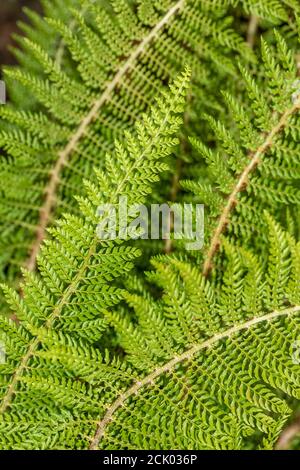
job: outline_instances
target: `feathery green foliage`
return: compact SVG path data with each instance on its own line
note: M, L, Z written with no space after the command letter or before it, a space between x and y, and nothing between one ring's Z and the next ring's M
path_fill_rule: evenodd
M102 218L97 215L97 206L101 203L116 203L121 195L128 195L129 203L142 203L151 189L151 185L159 178L159 173L165 169L165 163L160 161L170 154L176 142L175 135L181 122L178 116L183 110L184 96L188 81L188 72L172 86L172 92L165 95L165 100L158 100L157 107L151 109L151 117L144 116L144 123L136 123L136 135L126 133L127 147L117 143L115 154L107 155L105 170L96 170L97 184L85 182L87 197L77 197L82 217L66 214L51 231L53 238L46 243L38 262L41 278L27 270L24 274L26 283L23 287L24 299L20 300L13 290L5 288L8 302L22 323L16 338L14 337L15 325L11 320L1 318L2 327L8 336L12 334L10 346L7 353L12 363L4 365L2 391L3 400L0 408L2 413L11 407L11 402L16 396L20 380L29 365L39 354L44 334L53 330L62 334L70 333L79 340L83 337L89 344L99 339L105 326L104 310L121 300L121 290L111 284L113 280L132 269L132 261L140 254L138 248L125 246L118 240L99 241L96 229ZM19 342L19 335L25 339Z
M287 400L289 396L299 398L300 376L291 356L292 346L299 334L300 295L298 285L300 246L267 216L268 224L271 233L268 265L265 274L257 257L248 251L225 244L228 263L224 276L224 284L218 289L209 284L196 266L175 258L154 261L156 272L152 277L163 291L162 299L156 300L149 294L125 293L124 297L135 313L135 319L124 308L118 312L105 312L106 319L116 328L120 343L126 353L125 359L111 358L108 352L102 354L84 341L77 342L72 334L45 327L31 326L31 331L43 347L36 348L28 367L19 378L18 393L1 419L1 440L3 448L28 449L33 448L44 449L96 448L109 449L230 449L247 448L249 437L254 438L261 448L272 448L290 412ZM25 345L27 332L10 323L10 328L15 334L15 344ZM284 293L274 289L274 278L281 279L281 286L286 286ZM225 279L231 278L230 287Z
M28 38L21 39L20 66L6 72L12 83L20 82L9 106L1 107L1 115L7 122L2 127L0 142L3 151L1 167L1 261L4 277L17 283L20 264L26 264L20 295L4 284L2 288L13 315L0 317L0 338L6 349L6 362L0 365L0 449L273 449L300 398L300 369L293 352L300 335L299 152L300 81L298 60L299 44L296 39L298 2L291 0L236 1L70 0L59 6L56 0L43 1L49 19L42 19L30 13L34 26L24 28ZM127 196L129 205L169 199L179 204L188 201L205 204L205 246L201 252L182 251L180 242L172 241L154 244L145 252L143 241L98 240L97 225L106 218L96 213L100 204L117 204L120 197ZM34 98L22 104L19 99L28 85ZM184 64L188 66L166 91L167 86ZM247 45L241 36L245 34L245 18L249 19ZM261 52L256 54L257 36L261 36Z
M112 150L115 139L122 139L124 130L130 129L152 103L154 99L182 67L184 63L192 67L200 86L204 91L218 66L235 73L227 53L235 51L242 56L251 57L251 50L231 27L223 26L219 12L207 11L200 1L185 0L157 2L137 1L132 5L124 0L115 0L110 2L69 0L63 7L56 8L56 1L51 9L46 1L46 13L51 13L51 17L41 21L31 14L35 30L26 28L27 37L20 39L25 57L31 57L36 65L22 63L22 67L6 69L5 78L15 86L16 82L36 98L35 111L29 111L21 105L1 107L1 117L10 124L0 135L0 145L7 155L1 162L1 234L2 270L13 279L22 265L34 271L38 252L52 221L66 211L75 213L74 194L80 193L82 178L92 178L93 167L103 165L105 153ZM55 42L55 34L60 40L55 52L50 46ZM71 24L65 21L67 15L72 15ZM36 24L42 32L37 35ZM46 37L50 45L45 45Z
M203 255L205 259L204 270L205 276L211 270L214 257L219 247L222 234L230 223L229 233L243 240L244 245L249 240L253 244L253 235L256 235L257 246L263 247L263 237L267 232L263 226L265 221L261 214L266 210L278 217L285 212L287 207L295 214L299 214L300 194L299 190L300 176L299 142L300 120L300 83L296 76L298 72L293 52L288 47L283 38L275 32L277 48L273 50L263 40L262 49L263 70L259 70L259 80L255 80L243 66L239 67L245 83L246 98L242 103L240 98L225 93L224 98L234 122L232 128L208 115L207 119L216 137L216 148L210 148L196 138L191 138L191 142L204 159L208 168L208 178L204 179L183 181L182 186L196 194L196 200L206 204L208 209L206 222L207 248Z

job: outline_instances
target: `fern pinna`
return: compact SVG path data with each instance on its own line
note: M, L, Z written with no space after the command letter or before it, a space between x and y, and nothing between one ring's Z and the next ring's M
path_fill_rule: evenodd
M298 147L300 94L297 64L296 23L292 15L300 9L297 1L198 1L93 1L68 0L65 12L73 11L67 27L59 10L49 21L37 20L39 36L52 39L42 47L34 37L34 29L28 28L28 39L22 39L21 67L6 73L19 83L15 96L28 84L38 101L1 108L1 114L8 122L3 125L2 146L7 153L2 160L3 267L9 266L9 277L14 279L18 272L14 267L27 261L20 295L4 285L3 290L15 320L0 316L1 340L6 349L6 362L0 365L0 447L8 449L272 449L299 399L299 366L294 348L299 339L300 286L299 203L299 164ZM96 227L100 219L95 210L102 203L116 204L122 195L134 204L160 198L167 191L154 189L172 162L174 149L184 168L174 179L186 192L174 191L179 204L187 199L206 204L204 252L185 252L171 240L163 255L154 256L145 274L130 272L141 253L142 244L119 240L98 240ZM251 12L248 47L227 23L227 10L234 8L236 19ZM253 22L263 28L262 53L256 61L250 49L254 47ZM193 69L193 83L190 87L190 69L177 78L169 93L162 91L184 61ZM233 49L250 60L240 62L239 71L231 62ZM192 149L186 141L178 145L183 125L185 135L191 130ZM225 76L227 81L222 97L217 89ZM275 33L266 20L278 23ZM193 95L186 119L186 101ZM24 58L31 54L35 57L30 63ZM84 190L78 187L84 176Z

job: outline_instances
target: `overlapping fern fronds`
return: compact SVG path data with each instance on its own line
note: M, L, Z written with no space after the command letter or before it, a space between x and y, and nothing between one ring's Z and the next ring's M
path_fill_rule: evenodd
M69 0L66 5L56 9L56 14L41 22L33 15L34 28L26 31L29 35L21 40L24 51L22 57L31 56L35 65L22 63L22 67L6 69L6 79L28 90L37 102L36 111L24 111L24 108L7 106L1 108L1 115L10 125L0 135L0 145L8 157L1 162L1 248L2 270L13 279L21 264L34 271L38 252L52 221L66 211L76 211L73 195L81 190L83 177L92 177L92 168L103 164L105 153L112 150L115 137L122 140L124 130L129 129L152 104L154 98L185 63L191 66L202 88L207 87L211 79L219 76L216 72L223 62L226 70L235 71L229 57L232 51L244 57L251 57L251 51L233 29L224 24L219 12L208 11L200 1L181 0L177 1L151 2L146 1L130 2L123 0L105 1ZM58 49L55 53L52 46L55 36L59 38ZM49 44L46 48L44 42L48 37ZM65 23L68 13L71 19Z
M102 311L119 302L122 297L120 289L113 285L113 280L129 271L132 267L132 261L138 257L140 253L136 247L127 246L119 240L99 240L97 233L97 226L108 214L97 215L97 207L101 204L118 204L119 197L127 195L129 204L143 203L152 186L159 178L159 174L166 169L166 165L162 160L168 156L177 142L176 135L178 131L184 106L186 90L189 80L189 72L185 72L172 87L171 92L165 94L164 99L158 100L157 106L151 109L151 115L144 117L143 123L137 123L135 134L126 133L127 146L117 143L115 154L106 156L106 169L96 171L97 183L85 182L87 197L78 197L81 216L66 214L51 231L54 238L46 243L38 262L41 278L27 270L24 275L26 282L23 288L23 300L13 290L5 288L7 300L21 323L18 327L12 320L1 318L1 331L5 333L5 343L7 347L7 362L1 369L1 400L0 413L10 412L18 414L24 407L23 397L19 403L21 383L27 371L39 363L41 371L45 365L45 374L49 373L49 366L38 359L43 343L43 337L55 331L55 335L72 334L73 340L78 342L83 337L87 344L99 340L107 322Z
M8 158L2 166L3 192L3 260L12 266L24 262L28 248L33 241L21 296L4 286L5 295L18 322L0 316L1 337L6 347L6 363L0 366L0 449L219 449L272 448L291 413L291 399L300 399L299 364L294 360L293 349L300 336L300 243L294 238L299 200L299 121L300 95L297 66L297 48L291 51L279 33L274 33L276 48L262 41L263 68L258 62L251 71L240 65L244 89L237 74L228 86L237 95L224 94L231 113L226 125L214 115L206 118L213 131L204 142L192 137L192 142L204 159L189 171L201 176L182 183L195 194L194 201L206 204L206 247L199 257L180 252L154 258L146 279L128 274L140 253L138 246L122 240L98 240L96 227L100 220L95 211L100 204L117 204L119 196L127 196L128 204L145 202L162 173L168 170L167 160L178 141L190 73L181 76L153 109L150 105L184 60L192 66L202 95L214 68L232 49L249 54L249 50L221 18L227 6L241 2L137 1L100 2L82 1L84 14L72 10L75 28L67 26L59 19L48 22L62 39L65 59L58 64L52 51L25 39L25 45L41 64L36 75L29 74L25 66L8 75L31 87L42 104L40 111L27 114L13 107L1 109L9 122L26 130L7 129L0 137ZM256 2L243 2L244 9L280 21L291 21L286 12L299 7L293 0ZM71 202L84 176L89 176L95 163L99 166L92 178L84 181L85 195L77 196L78 207ZM233 70L231 60L224 62L223 72L228 78ZM45 241L46 231L50 224L52 238ZM69 212L53 224L55 214ZM212 81L212 97L220 75ZM146 108L149 112L140 122L140 115ZM207 276L215 262L214 277ZM32 273L37 260L39 274ZM127 290L116 283L120 277ZM22 229L14 230L13 219ZM109 326L114 335L105 334Z
M234 125L230 127L208 115L207 119L214 133L216 141L215 148L208 147L196 138L191 138L191 142L206 161L209 173L197 181L191 179L182 182L182 186L196 194L195 200L206 204L207 210L206 231L207 235L206 242L204 272L206 276L212 267L215 255L220 245L222 233L228 228L231 235L239 238L244 245L249 241L253 243L255 236L257 245L262 249L264 236L267 232L261 225L265 223L262 214L265 209L281 220L286 219L286 208L295 216L294 227L298 226L300 197L299 187L300 175L299 142L300 120L300 91L296 55L287 45L283 38L276 31L277 47L273 49L266 42L262 41L262 55L264 66L259 75L259 79L255 80L245 68L241 66L241 73L245 82L247 101L225 93L224 98L233 119ZM209 177L213 183L208 184Z
M17 60L17 64L11 67L7 67L7 70L14 70L17 68L37 77L45 78L45 71L40 61L35 58L26 39L38 44L45 50L54 61L72 76L76 71L69 56L68 51L61 37L58 36L57 32L46 19L59 20L68 26L72 31L76 25L74 17L71 13L72 8L76 9L84 14L86 9L80 0L66 0L62 2L58 0L41 0L40 2L43 15L28 8L24 8L24 12L27 18L26 22L21 21L17 24L22 33L13 35L17 47L12 47L12 52ZM9 98L10 102L16 108L22 110L39 110L39 104L36 94L28 87L24 87L21 82L15 80L7 74L5 79L9 93ZM104 4L105 0L98 2Z
M174 257L153 261L156 271L150 275L164 292L159 301L146 292L123 294L134 314L125 309L105 313L106 319L117 331L120 344L126 353L125 358L111 357L109 353L102 354L84 341L78 342L73 335L38 326L30 328L43 346L35 349L30 364L18 378L18 392L1 418L0 424L2 448L31 449L239 449L248 448L251 440L262 448L272 448L291 411L288 404L288 397L300 398L299 366L293 363L293 346L300 333L300 315L299 268L300 246L269 217L265 215L270 232L270 249L267 270L263 270L259 258L246 250L225 244L228 267L224 274L224 284L217 289L203 277L198 267ZM27 339L15 325L11 325L15 341L23 345ZM274 279L280 281L281 289L274 287ZM231 279L230 287L225 278Z

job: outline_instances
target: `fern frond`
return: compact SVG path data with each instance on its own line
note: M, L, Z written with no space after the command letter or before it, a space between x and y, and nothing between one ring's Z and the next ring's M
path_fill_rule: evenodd
M175 137L182 120L177 116L183 112L186 91L190 75L187 70L171 87L171 92L164 95L151 110L150 116L144 116L143 122L137 123L135 134L126 133L127 145L118 143L115 154L106 156L106 169L97 171L97 185L86 182L87 197L78 197L81 216L65 215L51 231L53 238L46 243L39 259L39 267L41 278L27 270L24 274L26 283L23 287L24 300L10 289L4 286L8 302L21 323L15 335L15 326L3 317L0 321L8 336L13 332L12 341L12 347L8 352L8 358L12 355L9 371L5 368L2 385L0 410L2 414L11 407L15 398L19 396L18 389L28 367L35 362L40 354L44 337L49 336L54 328L57 335L72 334L73 338L83 339L92 344L100 335L106 324L103 312L106 308L119 302L122 297L122 290L112 284L113 280L129 271L140 252L138 248L127 246L121 240L108 240L100 241L97 235L97 225L107 215L97 216L97 208L100 203L117 204L120 196L127 195L129 203L142 203L162 169L159 161L168 156L177 142ZM19 336L27 342L13 340Z
M0 421L2 447L10 448L67 449L71 448L108 449L246 449L253 438L264 449L273 447L290 413L288 397L300 398L300 382L297 365L293 363L292 348L299 335L300 306L295 301L291 289L287 288L284 298L279 291L274 304L268 300L273 281L269 274L262 273L259 260L249 252L226 243L228 265L224 276L230 276L234 265L235 274L230 292L225 284L216 288L205 279L197 267L170 256L154 262L156 270L154 277L165 293L157 301L143 289L137 294L128 293L124 296L133 312L123 308L118 312L106 310L106 319L116 330L126 354L123 358L114 358L108 353L103 354L74 337L43 328L36 328L43 347L36 351L35 359L20 379L18 394ZM293 285L299 251L295 243L267 214L268 225L273 232L270 241L270 253L267 272L279 271L284 286ZM281 243L291 247L286 255L288 270L285 261L279 264L273 255ZM241 299L234 307L230 300L233 292ZM31 419L26 422L28 409ZM16 427L12 434L12 422Z

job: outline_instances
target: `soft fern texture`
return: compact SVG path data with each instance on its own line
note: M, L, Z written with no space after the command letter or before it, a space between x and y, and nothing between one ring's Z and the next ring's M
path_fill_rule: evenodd
M48 327L30 326L30 333L37 335L31 349L30 367L18 375L19 387L9 410L1 419L1 440L3 448L26 449L141 449L236 449L248 447L247 439L251 437L263 448L271 448L291 411L286 400L290 396L299 399L300 387L299 367L292 363L291 352L293 343L299 335L300 298L298 285L300 246L266 215L271 235L269 261L264 275L258 258L247 251L225 244L229 265L224 274L224 286L217 290L206 281L197 267L175 258L153 261L157 271L152 277L163 290L164 296L158 301L145 292L124 294L125 298L135 312L134 320L124 309L118 313L105 312L106 319L115 327L126 355L125 359L111 358L108 352L104 354L69 334L56 331ZM26 343L27 334L10 323L10 337L19 348ZM280 290L274 291L274 278L280 279L285 288L284 297ZM44 345L33 352L32 347L37 342ZM230 288L225 281L231 277Z
M299 230L300 176L299 142L300 120L300 83L297 77L298 72L293 53L288 47L282 36L275 32L276 48L272 48L262 41L262 57L264 65L258 80L253 79L248 70L241 66L241 73L244 79L247 98L244 102L228 93L224 94L225 103L228 107L234 122L230 129L221 121L210 116L206 117L216 137L216 146L213 150L196 138L191 138L192 144L205 160L207 164L208 177L201 175L198 181L194 178L182 182L183 188L192 191L196 196L193 200L207 204L206 234L212 234L207 237L207 247L203 254L205 261L203 274L207 275L213 266L214 257L219 247L222 234L230 223L229 232L234 236L252 244L255 233L257 246L261 251L264 241L262 237L268 232L262 226L265 222L262 213L266 209L275 216L286 220L287 209L293 214L295 231ZM210 178L214 184L208 183Z
M23 287L24 300L18 298L14 291L5 287L8 302L22 323L19 327L11 320L1 318L1 327L7 349L7 363L1 367L1 414L12 409L12 417L34 405L31 397L26 400L27 390L25 386L23 398L19 392L19 386L31 365L36 364L41 371L45 366L44 373L46 378L49 373L49 366L39 359L45 334L59 333L62 338L70 334L80 342L82 338L88 343L92 344L99 339L106 323L104 311L121 300L122 291L112 284L113 279L125 274L132 268L132 261L140 254L137 248L124 245L120 240L99 241L96 231L97 225L101 220L97 215L97 206L101 203L118 203L119 196L128 195L128 204L143 203L153 183L159 179L159 174L166 169L166 164L161 160L169 155L177 141L175 136L182 121L178 114L182 114L189 74L187 71L172 87L171 93L165 95L164 100L158 100L157 107L151 109L151 116L144 116L144 122L136 123L136 134L126 133L127 147L117 142L115 153L106 157L106 170L96 170L97 184L85 181L87 197L78 197L81 216L65 215L52 230L53 240L47 242L39 259L39 269L42 279L27 270L24 274L27 283Z
M13 280L21 265L34 271L41 244L56 217L67 211L76 212L73 195L80 193L82 178L92 178L94 166L103 167L105 153L112 150L115 138L122 139L124 131L130 129L159 93L185 64L192 67L203 94L211 79L216 82L223 75L215 73L218 68L235 72L228 55L235 51L242 56L251 57L251 50L233 29L223 24L219 2L215 13L199 0L193 1L186 0L157 2L116 0L110 1L89 1L70 0L62 7L53 2L51 13L48 1L45 10L52 16L42 22L33 14L34 30L26 28L28 36L20 41L23 47L22 57L33 57L29 65L21 60L22 67L7 69L5 75L13 90L25 89L34 97L36 110L26 110L26 106L7 106L1 108L1 116L9 124L0 135L0 145L7 155L1 164L1 191L4 197L1 201L1 244L2 272ZM54 53L55 33L59 41Z
M19 39L23 49L18 51L20 66L6 71L12 87L18 81L10 106L1 107L2 125L0 143L3 150L1 169L2 277L18 285L20 266L26 265L19 293L3 284L3 290L12 314L0 317L1 340L6 344L6 363L0 366L0 449L272 449L300 401L299 365L293 359L294 348L300 336L299 153L299 120L300 100L298 24L299 3L294 0L225 0L181 1L69 0L62 6L56 1L43 1L49 20L31 14L34 27L25 27L27 38ZM205 246L201 252L186 252L177 240L145 245L142 241L98 240L96 208L103 203L117 204L119 196L126 196L129 204L159 202L192 202L205 204ZM185 63L189 67L177 77L168 92L168 84ZM31 88L29 99L21 105L25 85Z
M266 275L262 274L259 260L247 251L225 244L228 260L222 287L216 291L205 281L197 267L177 259L153 261L157 271L152 277L164 291L161 301L155 302L150 295L128 294L126 298L130 306L135 310L137 325L133 325L123 312L119 317L108 315L120 336L120 342L126 351L128 364L138 372L132 387L121 389L119 395L99 420L92 447L108 448L201 449L232 449L245 448L246 437L256 435L262 448L272 448L280 430L290 411L284 399L288 394L299 399L300 388L299 368L291 361L291 347L299 333L299 291L297 278L299 266L299 247L268 217L270 233L270 251ZM280 279L285 287L284 297L274 286L274 278ZM282 262L278 263L278 256L283 252Z

